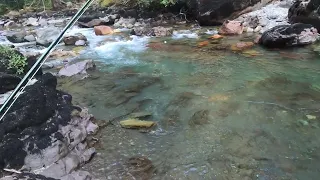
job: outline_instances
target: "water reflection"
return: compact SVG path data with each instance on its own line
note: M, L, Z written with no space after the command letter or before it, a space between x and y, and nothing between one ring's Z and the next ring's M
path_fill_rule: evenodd
M248 56L230 50L225 46L218 44L200 49L196 47L197 42L182 39L172 40L156 40L148 45L148 40L142 39L113 42L107 42L103 45L86 51L99 52L90 58L98 60L99 71L92 72L88 79L64 78L60 79L60 87L73 95L75 104L89 107L97 119L110 122L99 134L98 155L85 168L101 179L253 179L265 180L278 179L316 179L319 174L319 154L317 150L320 144L319 135L319 102L320 92L318 88L320 80L318 76L320 65L311 49L297 49L301 58L291 58L293 51L269 51L255 47L253 52L259 52L257 56ZM157 126L147 131L122 129L118 122L140 112L152 113L143 119L157 122ZM239 37L222 40L225 45L239 41Z

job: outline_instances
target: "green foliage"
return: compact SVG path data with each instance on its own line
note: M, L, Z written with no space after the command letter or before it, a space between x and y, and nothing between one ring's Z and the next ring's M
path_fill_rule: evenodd
M166 7L170 5L174 5L177 1L178 0L161 0L161 2L160 3L165 6L166 6Z
M23 8L25 4L25 0L0 0L0 4L5 5L6 7L6 8L14 10L22 9Z
M12 69L17 73L15 74L20 74L24 73L25 66L27 65L27 61L26 57L23 56L17 53L16 52L14 49L4 46L0 46L0 56L5 57L7 57L9 60L8 67L6 68L11 69Z

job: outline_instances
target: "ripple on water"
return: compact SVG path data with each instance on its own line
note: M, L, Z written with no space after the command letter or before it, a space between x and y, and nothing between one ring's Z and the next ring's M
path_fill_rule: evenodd
M310 114L320 118L319 90L315 86L320 82L320 62L314 60L307 49L296 49L304 58L288 60L289 56L281 57L278 52L255 48L262 56L246 57L241 54L231 52L215 55L221 51L210 52L191 51L190 45L175 51L164 51L156 48L146 51L149 39L134 37L128 39L118 37L113 40L93 47L90 51L96 53L94 57L101 62L101 69L106 71L95 72L99 79L85 81L77 88L77 83L62 88L73 95L74 101L85 103L98 118L104 120L113 120L112 125L108 126L100 131L101 144L96 148L100 154L84 167L102 179L115 179L128 178L129 170L124 167L131 157L143 156L151 160L155 169L151 179L233 179L268 179L306 177L305 179L313 179L318 176L319 156L315 149L320 148L319 129L312 125L320 124L318 120L308 120L305 115ZM153 113L147 120L157 121L158 126L146 133L120 128L118 121L126 118L129 113L144 111ZM299 120L309 121L307 126L296 125ZM110 72L110 66L122 67ZM240 40L233 37L232 42ZM170 48L169 41L165 48Z

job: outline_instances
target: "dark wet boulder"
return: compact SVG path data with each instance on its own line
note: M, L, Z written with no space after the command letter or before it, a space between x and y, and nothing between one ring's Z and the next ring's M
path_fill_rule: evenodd
M0 122L0 169L7 168L19 169L24 166L24 171L32 173L37 169L46 168L39 173L44 176L59 179L68 179L63 177L80 176L74 170L89 160L95 152L95 148L89 148L85 142L87 135L93 133L98 127L92 123L92 115L88 114L87 110L72 105L72 96L56 89L57 83L57 78L49 73L37 78L37 82L25 88L24 93L19 96L15 103ZM82 176L88 176L85 172Z
M226 20L236 16L243 10L260 2L260 0L207 0L191 0L189 4L190 7L193 11L196 17L200 24L200 25L205 26L220 25Z
M264 32L259 40L259 44L260 44L266 47L273 48L279 48L297 46L306 45L314 43L318 38L319 33L318 35L317 29L312 26L313 25L306 24L296 23L298 24L288 25L283 25L277 26L268 30Z
M19 83L21 80L21 78L15 75L12 75L4 73L0 73L0 94L2 94L14 89Z
M78 45L83 46L87 44L87 39L83 34L79 33L76 34L71 36L67 36L63 38L63 43L64 41L65 45Z
M318 0L311 0L307 1L301 0L296 0L290 8L288 12L288 18L290 23L299 23L310 24L314 26L319 32L320 30L320 1Z
M25 31L20 31L22 32L13 32L6 35L7 38L10 42L15 43L19 43L26 42L25 37L27 35Z
M99 19L92 19L91 21L87 22L78 22L79 27L84 28L92 28L96 26L105 25L112 25L114 24L114 20L108 18L103 20Z

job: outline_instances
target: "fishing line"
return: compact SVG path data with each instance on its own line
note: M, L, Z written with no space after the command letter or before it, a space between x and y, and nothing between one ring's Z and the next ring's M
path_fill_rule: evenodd
M62 39L67 30L74 25L77 21L83 14L91 4L94 0L88 0L82 7L73 17L65 27L59 35L56 40L52 42L46 51L46 52L41 55L41 56L27 73L14 90L6 100L2 106L0 110L0 114L2 114L0 120L1 121L2 121L5 115L6 115L17 99L23 92L26 87L30 82L42 66L47 58L48 58L50 54L59 43Z

